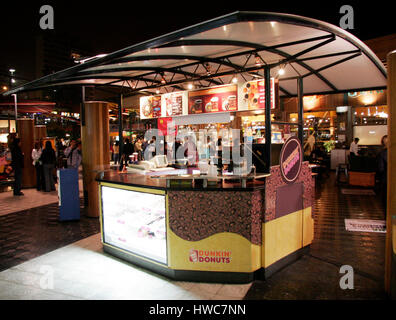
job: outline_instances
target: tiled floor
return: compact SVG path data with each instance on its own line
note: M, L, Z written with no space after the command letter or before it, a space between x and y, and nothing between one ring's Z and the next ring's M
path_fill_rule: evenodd
M22 190L25 196L13 196L13 191L4 192L0 192L0 216L5 215L9 213L16 212L29 209L46 205L58 202L58 192L54 191L48 192L38 191L34 188L27 188ZM80 196L82 196L82 192L83 188L82 183L82 177L80 177L79 184ZM57 184L56 187L57 190Z
M80 221L69 221L59 222L59 215L58 202L47 205L0 216L0 271L7 269L23 262L90 236L99 232L100 228L98 219L88 218L83 215L83 200L80 204L81 216Z
M224 300L243 299L250 300L273 299L282 300L321 299L386 299L383 289L384 244L385 233L347 232L344 225L344 218L382 219L382 207L376 196L342 194L339 187L334 185L334 174L322 186L318 187L315 204L315 238L309 253L294 263L281 270L266 281L255 281L251 284L235 285L211 284L173 281L118 259L103 252L98 232L99 225L97 219L82 217L79 223L61 223L57 221L57 203L37 208L0 216L0 265L3 264L3 270L0 274L0 299L98 299L165 300L220 299ZM339 285L341 265L350 265L355 269L354 290L342 290Z

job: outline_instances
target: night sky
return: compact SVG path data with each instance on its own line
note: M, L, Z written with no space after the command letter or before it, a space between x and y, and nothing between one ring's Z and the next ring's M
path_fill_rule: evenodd
M16 68L20 75L30 79L34 73L34 61L28 58L34 56L34 37L37 32L46 32L39 29L40 14L39 9L42 5L49 4L54 8L54 14L55 31L60 34L64 34L70 37L95 54L112 52L125 47L223 15L237 11L267 11L288 13L301 15L321 20L338 25L342 14L339 13L340 7L345 4L353 5L355 30L347 30L362 40L366 40L380 36L396 33L396 24L389 8L389 2L369 1L319 1L313 2L291 1L277 1L256 0L251 2L247 1L240 1L240 6L233 1L186 0L182 1L154 1L150 0L140 1L133 0L125 1L112 0L108 1L35 1L3 1L0 7L1 40L0 53L0 73L12 67Z

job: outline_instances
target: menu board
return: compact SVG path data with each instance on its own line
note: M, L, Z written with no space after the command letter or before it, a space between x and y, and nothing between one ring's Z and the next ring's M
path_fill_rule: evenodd
M183 97L185 93L183 92L176 92L178 93L174 93L164 94L162 99L162 105L166 112L165 116L169 117L174 116L182 115L183 113Z
M218 112L237 111L238 108L237 103L237 85L231 85L227 86L218 87L195 91L190 91L188 97L188 114L194 114L211 113Z
M140 98L140 118L142 119L155 118L161 117L161 96L146 96Z
M157 261L166 264L167 260L166 225L166 209L165 196L154 194L121 189L101 185L102 203L103 229L103 242L128 251Z
M265 81L262 79L260 80L251 81L244 83L240 91L240 105L239 110L250 110L265 109ZM270 86L271 90L271 109L275 109L275 82L274 78L271 78Z

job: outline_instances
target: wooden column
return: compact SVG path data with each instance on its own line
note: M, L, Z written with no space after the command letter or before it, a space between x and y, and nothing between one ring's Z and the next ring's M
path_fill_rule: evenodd
M26 119L22 118L17 120L18 136L21 140L21 148L24 155L24 165L22 181L22 188L28 188L35 187L36 183L36 172L35 168L32 163L33 161L31 157L32 150L34 146L34 119Z
M84 102L84 122L81 126L82 157L83 173L83 180L84 194L87 198L86 205L86 214L91 217L99 217L99 211L98 184L95 180L97 173L101 171L109 169L109 127L108 102Z
M386 223L387 227L385 257L385 289L392 299L396 299L396 183L395 185L396 177L396 51L388 53L387 60L388 76L387 101L389 110L388 127L388 152L387 201L387 208Z

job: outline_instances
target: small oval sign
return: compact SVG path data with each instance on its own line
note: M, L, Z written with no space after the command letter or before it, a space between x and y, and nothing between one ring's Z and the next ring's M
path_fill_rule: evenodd
M300 173L302 164L303 156L301 144L298 138L294 137L290 137L284 144L281 150L280 155L280 169L282 178L288 183L294 182L298 177Z

